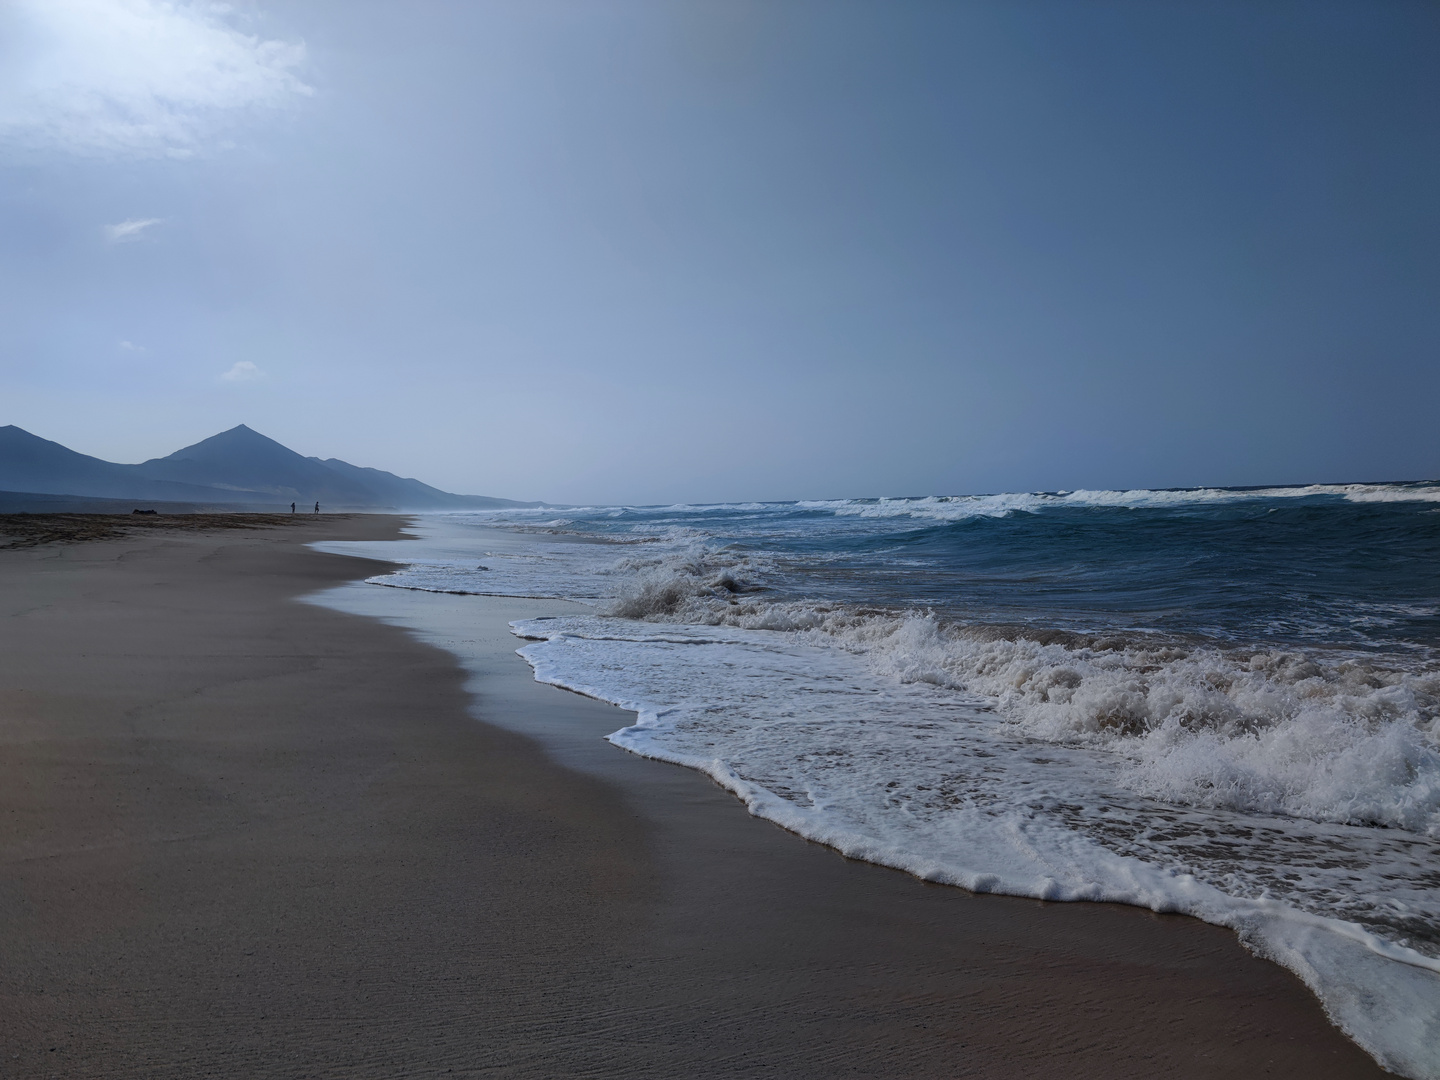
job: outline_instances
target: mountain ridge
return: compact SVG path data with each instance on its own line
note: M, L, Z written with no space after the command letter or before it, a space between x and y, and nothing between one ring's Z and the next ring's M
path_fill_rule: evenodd
M333 509L376 510L448 510L538 507L545 504L446 492L416 480L330 458L306 457L242 424L164 456L136 464L114 463L80 453L11 424L0 428L0 491L99 499L150 500L196 504L263 505L318 502Z

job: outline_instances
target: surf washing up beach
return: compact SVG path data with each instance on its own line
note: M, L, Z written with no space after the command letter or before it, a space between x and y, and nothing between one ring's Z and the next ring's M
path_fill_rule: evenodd
M1440 1077L1440 484L1360 484L1259 489L1107 491L747 504L523 510L423 516L405 541L319 542L320 550L404 562L404 567L319 596L319 602L359 611L356 589L383 586L423 593L566 599L563 616L514 620L515 645L540 680L635 712L608 740L625 751L702 770L759 816L850 856L965 889L1055 901L1107 901L1187 915L1234 930L1252 953L1288 968L1316 994L1331 1020L1382 1065L1406 1077ZM439 597L406 605L403 622L445 639Z

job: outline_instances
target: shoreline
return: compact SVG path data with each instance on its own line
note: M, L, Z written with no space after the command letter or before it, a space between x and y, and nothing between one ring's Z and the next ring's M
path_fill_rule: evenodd
M1318 1003L1293 975L1247 954L1228 930L1115 905L1061 904L972 894L841 856L759 819L699 773L633 756L601 740L630 714L535 682L508 629L508 619L558 610L564 602L424 595L472 651L466 664L396 625L415 596L351 585L380 564L305 549L307 541L396 537L402 518L323 520L256 534L151 535L0 552L7 662L0 677L4 857L1 1056L17 1075L553 1075L1014 1076L1221 1076L1252 1073L1313 1078L1386 1075L1326 1021ZM365 619L294 600L328 588L365 600Z

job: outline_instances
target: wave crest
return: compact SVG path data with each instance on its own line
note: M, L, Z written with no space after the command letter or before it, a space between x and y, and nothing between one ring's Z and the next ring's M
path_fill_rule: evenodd
M1004 517L1016 512L1036 512L1050 509L1082 507L1140 509L1224 504L1269 499L1337 498L1356 503L1440 502L1440 484L1423 482L1380 484L1322 484L1288 487L1244 489L1216 488L1105 490L1089 490L904 498L855 499L799 502L801 509L832 511L837 517L900 518L946 522L960 521L980 517Z
M760 591L764 588L754 580L747 560L709 551L697 544L684 552L651 558L636 557L619 560L609 572L626 577L614 600L603 610L604 614L627 619L671 619L734 602L738 595Z

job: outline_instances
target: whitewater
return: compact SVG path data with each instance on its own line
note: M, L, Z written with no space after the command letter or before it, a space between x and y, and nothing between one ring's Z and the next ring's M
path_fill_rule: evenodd
M1072 492L659 507L601 507L433 516L420 520L419 539L384 545L319 545L406 563L372 584L423 591L564 598L588 604L591 612L513 624L536 678L636 712L636 722L608 737L624 750L702 770L761 816L849 855L969 889L1064 901L1112 901L1190 915L1234 929L1249 949L1294 971L1317 994L1333 1021L1385 1066L1408 1077L1440 1077L1440 484L1350 484L1282 488Z

